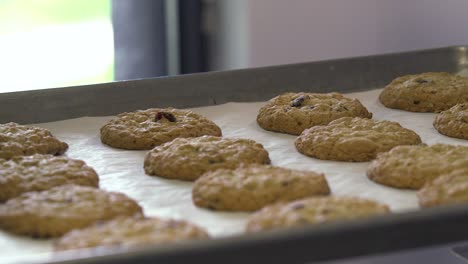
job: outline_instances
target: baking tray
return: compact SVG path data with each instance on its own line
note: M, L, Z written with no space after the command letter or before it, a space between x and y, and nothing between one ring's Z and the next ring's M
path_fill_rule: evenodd
M430 71L443 71L455 73L468 69L468 45L427 50L324 61L248 69L126 81L70 87L7 93L0 93L0 122L36 123L54 121L86 116L106 116L138 109L172 106L177 108L214 105L229 102L241 102L264 101L280 93L290 91L329 92L333 91L350 92L372 89L383 86L398 75ZM216 263L300 263L329 260L375 254L468 240L468 207L460 205L422 210L354 221L327 224L296 229L275 231L248 235L240 235L208 241L189 242L177 245L130 250L104 250L92 255L59 253L49 263L184 263L193 262Z

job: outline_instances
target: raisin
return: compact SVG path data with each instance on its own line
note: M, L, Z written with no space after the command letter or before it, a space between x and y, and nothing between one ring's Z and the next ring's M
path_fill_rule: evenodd
M417 105L418 104L421 102L418 100L414 100L413 103Z
M170 113L166 112L157 112L155 116L155 117L154 121L156 122L162 119L162 118L166 118L168 121L172 122L176 122L176 119L174 115Z
M303 95L301 96L300 96L296 98L291 102L290 106L295 107L300 107L304 101L305 100L305 96Z
M292 209L297 210L301 209L305 207L305 205L301 203L297 203L299 204L294 204L296 205L292 206Z
M430 81L421 78L419 79L414 80L418 83L423 84L423 83L427 83Z

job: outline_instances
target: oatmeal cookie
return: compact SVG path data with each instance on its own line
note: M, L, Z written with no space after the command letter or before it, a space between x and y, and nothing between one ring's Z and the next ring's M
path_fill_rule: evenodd
M468 146L458 146L443 144L436 144L431 146L422 145L418 146L399 146L393 149L388 152L379 154L377 158L369 165L367 173L369 179L381 184L393 187L399 188L420 189L426 182L431 181L440 176L447 173L464 168L468 168Z
M134 150L142 150L151 149L164 143L169 142L176 138L180 138L197 137L205 135L220 136L222 135L221 129L213 122L202 116L191 111L171 108L161 109L157 108L123 113L118 115L101 128L101 142L115 148Z
M146 154L144 165L145 173L149 175L154 175L166 178L185 180L194 180L200 177L204 173L208 171L222 168L231 169L235 168L244 163L247 164L251 163L266 164L270 163L269 155L262 145L252 140L247 139L225 138L210 136L203 136L196 138L178 138L172 141L156 147Z
M192 191L192 198L195 205L215 210L238 211L255 211L269 204L282 201L290 201L311 196L322 195L327 195L331 192L324 175L315 172L295 170L266 165L254 164L250 164L234 169L221 169L210 171L206 173L196 181Z
M69 158L64 156L58 157L50 155L37 154L30 156L16 156L8 160L0 159L0 203L20 195L25 192L46 190L61 185L73 184L85 186L98 187L99 181L98 177L94 169L86 165L84 161Z
M433 124L436 129L442 134L451 137L464 139L468 139L468 102L460 104L454 106L448 110L444 111L437 115Z
M379 97L381 103L389 108L398 109L415 112L440 112L446 110L459 103L468 102L468 78L459 76L444 72L430 72L426 73L402 76L395 79L383 89Z
M386 214L390 211L388 206L374 201L360 198L348 197L342 197L331 196L327 197L314 197L287 203L279 203L266 207L255 213L248 219L246 232L254 232L282 228L288 228L313 224L319 224L329 222L341 221L345 220L368 217L380 214Z
M108 192L94 188L75 185L64 185L40 192L28 192L9 200L5 203L0 205L0 228L21 235L26 235L36 237L58 237L68 232L73 229L79 229L101 220L109 220L118 216L131 216L137 214L142 214L142 209L136 202L125 195L120 193Z
M387 121L377 121L369 119L345 117L334 121L325 126L316 126L306 130L296 139L295 144L298 151L305 155L324 160L349 161L369 161L375 158L378 153L387 151L396 146L401 145L412 145L421 143L420 137L413 131L402 127L399 123Z
M417 193L419 201L420 207L431 207L443 205L447 204L451 204L468 203L468 167L466 167L461 169L452 171L452 172L444 174L436 178L435 180L427 182Z
M141 246L176 243L182 241L198 239L208 239L209 236L205 230L189 222L177 220L169 220L157 218L129 217L120 217L113 220L100 222L83 229L71 231L57 241L54 245L55 250L65 250L98 247L110 247L131 248Z
M372 114L361 104L359 100L346 97L339 93L285 93L274 98L268 101L267 104L260 109L257 118L257 122L263 129L273 131L291 134L298 135L304 130L311 127L319 125L325 125L332 121L342 117L356 117L371 118Z
M5 124L0 124L0 158L5 159L9 159L15 156L21 156L37 154L44 154L61 155L68 149L68 145L54 137L49 130L39 127L19 125L19 124L10 122Z

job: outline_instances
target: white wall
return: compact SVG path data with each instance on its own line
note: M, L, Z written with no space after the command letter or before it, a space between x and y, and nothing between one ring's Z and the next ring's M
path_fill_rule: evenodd
M393 52L455 45L468 44L468 0L302 0L242 0L243 4L235 8L225 7L236 0L218 0L219 4L228 15L223 15L218 26L225 36L231 36L231 40L223 45L224 50L217 55L218 61L217 69L251 67L319 60ZM232 59L226 58L239 58L234 64Z

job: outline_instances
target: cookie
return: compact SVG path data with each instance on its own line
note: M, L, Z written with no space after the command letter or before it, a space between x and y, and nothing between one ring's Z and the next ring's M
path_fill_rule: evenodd
M374 201L360 198L348 197L337 197L331 196L329 197L314 197L287 203L279 203L268 206L253 214L248 220L246 230L248 232L254 232L274 229L295 227L313 224L318 224L352 219L369 217L375 215L388 213L390 211L387 205L381 204Z
M413 131L402 127L396 122L371 120L371 119L345 117L334 121L324 126L316 126L306 130L296 139L295 144L298 151L305 155L324 160L349 161L361 162L373 160L378 153L387 151L398 145L412 145L421 143L420 137Z
M21 156L37 154L44 154L61 155L68 149L68 145L54 137L49 130L43 128L30 126L25 126L10 122L5 124L0 124L0 158L5 159L9 159L15 156Z
M429 72L420 74L402 76L395 79L383 89L379 97L380 102L388 108L398 109L415 112L440 112L448 109L457 104L461 103L468 102L468 78L463 77L443 72Z
M209 236L205 230L195 225L185 221L173 220L168 220L156 218L128 217L120 217L113 220L97 223L84 229L71 231L57 241L54 245L55 250L65 250L98 247L108 247L131 248L140 246L157 245L164 245L188 240L201 239L208 239Z
M467 167L451 172L438 177L435 180L427 182L417 193L419 203L421 207L431 207L449 204L468 203L468 167Z
M220 136L222 135L221 129L213 122L202 116L191 111L171 108L154 108L152 109L142 110L120 114L101 128L101 142L115 148L133 150L142 150L151 149L164 143L169 142L176 138L180 138L197 137L205 135Z
M457 104L448 110L444 111L437 115L433 124L436 129L442 134L451 137L464 139L468 139L468 102L466 102L461 104Z
M332 121L342 117L356 117L371 118L372 114L361 104L359 100L346 97L339 93L285 93L274 98L268 101L267 104L260 109L257 118L257 122L263 129L272 131L298 135L303 131L308 128L319 125L325 125Z
M251 164L234 169L221 169L207 172L195 182L192 192L192 198L195 205L214 210L239 211L255 211L269 204L282 201L290 201L306 197L318 195L326 195L330 193L330 189L324 175L310 171L302 171L283 168L266 165Z
M172 141L156 147L146 154L144 165L145 174L158 176L171 179L188 180L195 180L208 171L222 168L229 169L233 169L244 163L247 164L253 163L262 164L270 164L269 154L262 145L252 140L247 139L225 138L210 136L204 136L196 138L178 138Z
M433 180L439 176L463 168L468 168L468 146L458 146L443 144L437 144L430 146L423 145L417 146L400 146L393 149L388 152L379 154L376 160L372 161L369 166L367 172L368 178L378 183L389 186L399 188L419 189L427 182Z
M121 193L109 192L94 188L75 185L64 185L40 192L28 192L9 200L5 203L0 205L0 228L21 235L26 235L36 237L57 237L62 235L73 229L79 229L101 220L109 220L118 216L129 216L142 213L141 207L133 200Z
M86 165L84 161L73 159L66 157L56 157L49 155L36 154L31 156L16 156L9 160L0 159L0 203L20 195L25 192L46 190L61 185L73 184L85 186L98 187L99 181L97 174L92 168Z

